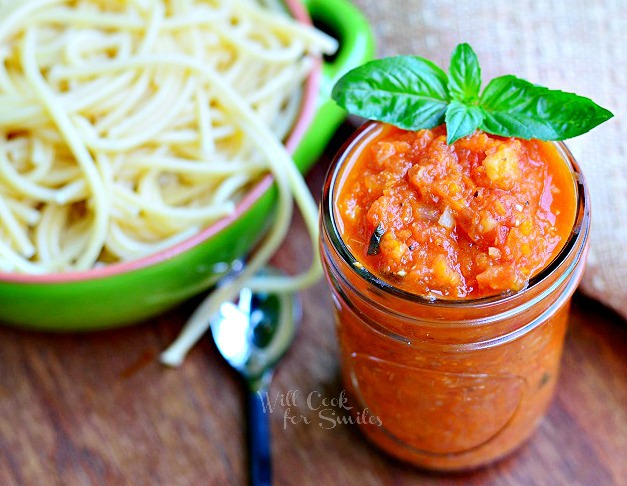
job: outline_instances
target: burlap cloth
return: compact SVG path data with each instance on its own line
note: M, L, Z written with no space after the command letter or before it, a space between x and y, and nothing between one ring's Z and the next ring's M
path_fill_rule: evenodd
M535 83L587 96L614 113L616 117L591 132L566 142L582 167L590 188L592 203L592 228L587 269L580 289L601 301L627 318L627 163L626 154L627 134L624 117L627 113L627 0L563 0L559 1L507 0L352 0L360 7L372 24L378 42L378 55L415 54L431 59L447 70L450 54L457 43L468 41L476 51L482 67L484 84L493 77L504 74L515 74Z

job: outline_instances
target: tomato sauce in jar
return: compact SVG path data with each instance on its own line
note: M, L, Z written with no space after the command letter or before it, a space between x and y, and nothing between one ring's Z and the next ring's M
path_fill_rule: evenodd
M352 252L372 272L393 285L413 293L436 298L476 298L501 292L521 290L533 274L546 266L567 239L573 225L575 209L575 187L570 171L552 144L535 141L505 139L479 132L447 146L445 126L414 132L404 131L389 125L381 125L364 150L350 162L337 201L342 237Z
M324 268L333 291L344 383L356 409L365 410L377 419L360 425L366 436L386 452L422 467L443 470L467 469L486 464L510 452L529 436L550 402L557 377L570 299L583 273L589 227L589 198L577 165L563 144L500 138L479 132L447 146L445 126L411 133L381 123L369 122L343 147L327 177L322 206L321 248Z

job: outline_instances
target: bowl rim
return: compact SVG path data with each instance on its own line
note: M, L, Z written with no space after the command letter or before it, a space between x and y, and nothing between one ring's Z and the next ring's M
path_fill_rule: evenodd
M269 189L273 182L272 174L266 174L260 181L255 184L237 204L234 212L218 220L194 235L174 245L167 248L140 258L85 270L36 274L32 274L12 272L0 272L0 283L47 284L78 282L111 277L150 267L171 259L203 243L236 221L240 216L251 208ZM294 153L310 125L317 111L319 89L322 75L322 58L316 57L311 72L304 84L300 113L285 143L286 148L290 154ZM311 18L301 0L284 0L288 9L295 19L306 25L313 25Z

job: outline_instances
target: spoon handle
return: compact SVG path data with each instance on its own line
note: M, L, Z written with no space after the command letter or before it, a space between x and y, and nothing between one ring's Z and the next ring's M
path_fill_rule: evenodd
M267 396L267 388L263 387L257 390L252 389L248 391L248 439L250 470L250 486L270 486L272 481L272 463L270 441L270 427L269 414L264 407L264 400Z

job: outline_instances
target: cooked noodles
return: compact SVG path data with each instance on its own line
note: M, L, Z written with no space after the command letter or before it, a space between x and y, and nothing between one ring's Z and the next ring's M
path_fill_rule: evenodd
M189 1L78 1L30 0L0 4L0 255L1 270L34 273L86 270L96 265L136 259L177 243L234 210L238 197L270 167L277 154L264 154L246 126L248 122L265 135L280 140L285 139L299 110L301 87L310 70L313 56L335 48L330 38L281 14L264 9L252 1L237 0ZM251 111L249 122L240 112Z

